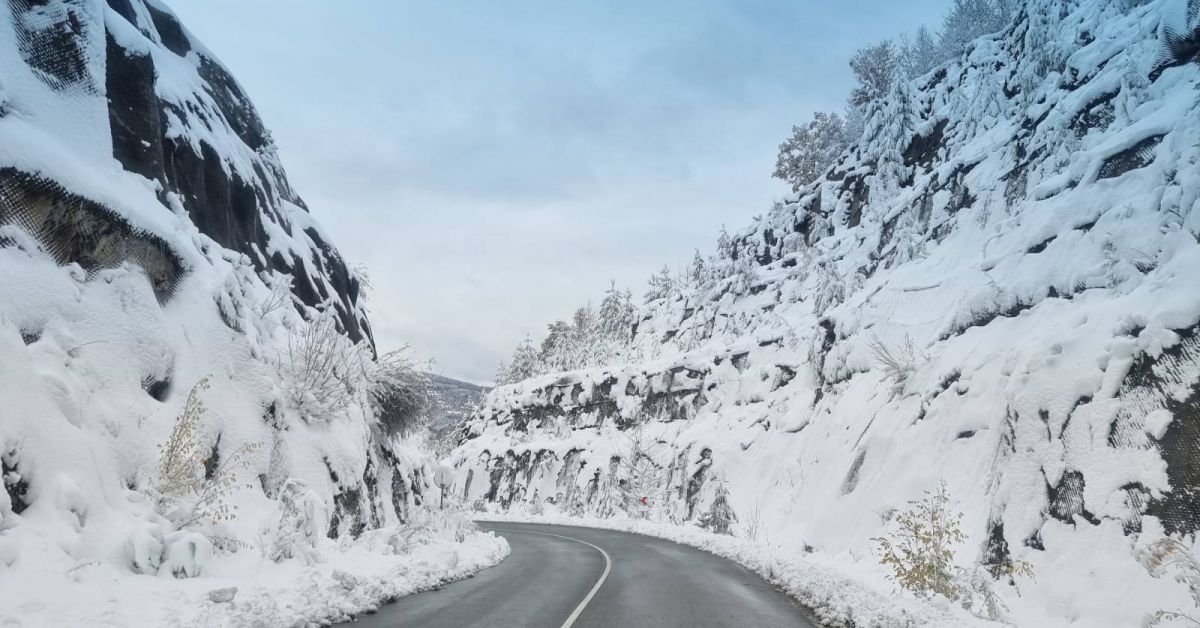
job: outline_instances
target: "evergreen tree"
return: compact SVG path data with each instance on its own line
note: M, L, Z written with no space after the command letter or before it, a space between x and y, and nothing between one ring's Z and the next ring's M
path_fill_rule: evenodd
M541 357L531 338L527 335L516 348L511 361L505 372L505 383L511 383L519 382L544 372Z
M858 84L852 91L849 102L852 107L860 107L886 94L890 89L899 65L900 58L892 41L884 40L857 51L849 62Z
M701 255L698 249L695 249L694 256L691 264L690 273L690 285L697 288L701 287L706 282L707 268L705 260Z
M816 179L829 167L846 148L847 141L843 119L835 113L816 112L812 121L802 126L793 126L792 136L780 144L776 166L773 176L791 184L794 191Z
M613 282L601 303L599 310L597 323L599 335L622 346L628 343L633 321L633 307L628 292L617 291Z
M717 244L718 256L719 259L727 260L731 260L733 256L732 254L733 248L732 241L723 224L722 226Z
M723 481L718 484L715 497L708 511L701 516L698 522L701 527L717 534L732 535L732 524L738 519L728 501L728 491Z
M1010 3L1002 0L954 0L954 4L943 20L940 43L943 50L943 58L954 58L964 53L969 43L980 36L998 32L1004 27L1011 16L1012 7Z
M903 52L903 64L909 75L915 77L920 76L931 70L945 59L942 47L927 27L921 26L912 40L906 42Z
M645 302L648 304L654 301L667 298L670 294L674 286L674 281L668 266L664 265L662 269L656 274L651 276L648 282L648 289L645 295Z

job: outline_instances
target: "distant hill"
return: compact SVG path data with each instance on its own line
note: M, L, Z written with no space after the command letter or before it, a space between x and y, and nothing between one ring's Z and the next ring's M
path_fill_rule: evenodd
M434 390L435 401L431 414L431 429L438 434L442 434L465 422L490 388L430 373L428 374Z

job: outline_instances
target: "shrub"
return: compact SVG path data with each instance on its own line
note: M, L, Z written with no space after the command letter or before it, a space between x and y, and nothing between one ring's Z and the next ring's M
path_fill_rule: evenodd
M926 491L923 499L909 502L910 509L895 514L893 520L897 528L889 537L873 539L880 554L880 563L891 568L894 580L903 588L924 597L938 595L960 603L966 610L983 617L995 620L1007 609L992 587L992 581L983 569L963 569L955 564L955 546L965 539L960 526L962 513L953 513L949 508L949 497L944 481L935 491ZM1032 566L1025 561L1009 560L999 566L999 576L1032 576Z
M954 546L964 539L960 527L961 513L951 513L948 508L948 495L944 482L934 492L926 491L924 499L909 502L911 509L897 514L894 520L899 527L890 537L873 539L881 555L879 563L892 568L894 580L903 588L921 595L937 594L952 600L959 599L961 592L957 579L958 574L954 562Z
M1200 563L1186 545L1179 539L1167 537L1150 544L1140 552L1139 559L1153 577L1158 578L1173 570L1176 574L1176 580L1187 586L1196 607L1200 609ZM1200 620L1182 612L1159 610L1152 614L1147 620L1145 625L1150 626L1158 625L1166 621L1181 620L1200 627Z
M893 392L901 393L909 378L916 369L918 362L924 358L914 346L911 336L906 334L903 343L894 347L887 345L874 335L868 340L868 345L878 365L883 369L884 377L893 381Z
M433 400L433 392L429 376L420 369L420 365L406 347L383 355L370 367L369 390L371 403L376 417L388 433L407 436L426 426Z
M274 562L279 562L285 559L300 557L310 564L315 561L315 549L317 544L326 534L326 511L324 501L301 480L290 478L284 483L277 499L281 514L275 530L268 531L269 544L266 544L267 557Z
M339 331L336 319L332 314L322 313L301 330L290 335L287 357L283 362L283 378L285 391L292 404L307 422L327 421L350 406L361 386L366 380L369 359L362 350Z
M237 471L247 465L249 455L259 447L258 443L246 442L235 450L206 478L205 467L207 460L200 442L201 422L206 410L200 395L210 388L209 377L204 377L192 389L182 412L178 417L170 435L161 447L156 477L151 491L158 511L182 528L201 522L217 523L233 520L237 507L228 503L228 498L235 490L249 486L238 482Z

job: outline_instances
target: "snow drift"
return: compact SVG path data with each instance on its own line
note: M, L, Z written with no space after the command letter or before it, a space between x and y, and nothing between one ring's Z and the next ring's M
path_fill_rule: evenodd
M868 112L863 135L824 176L783 201L721 248L715 269L641 308L631 349L611 366L533 378L491 391L452 455L460 495L487 507L697 521L724 484L739 520L740 534L832 557L888 591L869 540L884 533L892 514L944 479L967 534L959 560L991 568L1026 559L1034 567L1037 583L999 584L1018 625L1136 625L1152 610L1190 607L1185 586L1151 578L1135 559L1137 547L1166 533L1191 534L1200 526L1194 459L1200 437L1200 288L1200 64L1195 63L1200 20L1196 3L1035 0L1024 4L1005 31L975 41L962 57L896 86Z

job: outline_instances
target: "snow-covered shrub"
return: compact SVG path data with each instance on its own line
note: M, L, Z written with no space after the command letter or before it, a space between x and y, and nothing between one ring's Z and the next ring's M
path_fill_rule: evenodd
M728 491L723 482L719 483L716 490L716 494L709 510L700 517L697 525L716 534L732 535L732 524L738 520L728 500Z
M200 442L201 424L206 409L200 395L210 388L209 380L206 376L193 387L167 441L161 446L156 478L148 490L155 501L156 510L181 529L199 523L219 523L233 520L237 507L228 502L233 491L250 486L239 482L237 472L248 464L248 456L260 446L254 442L244 443L227 456L212 473L206 474L205 467L209 461Z
M841 117L835 113L815 112L813 120L801 126L792 126L792 136L779 145L776 167L773 176L790 184L794 192L821 176L847 147L844 124Z
M162 560L157 571L159 575L170 574L177 578L198 576L204 566L212 558L213 548L211 541L203 535L187 530L178 530L165 536L163 540Z
M926 491L923 499L908 502L911 508L897 514L894 519L897 527L889 536L872 539L880 552L879 563L892 569L894 580L903 588L923 596L940 595L952 600L960 599L961 591L955 559L954 547L964 539L960 526L962 513L952 513L948 508L949 496L944 482L935 491Z
M343 412L353 403L356 392L367 379L368 358L359 347L339 331L336 317L331 314L321 314L301 329L293 331L289 338L287 355L282 361L284 389L291 403L307 422L324 422Z
M868 340L868 345L876 362L882 369L885 377L893 382L893 391L897 393L902 392L906 383L923 357L914 345L911 336L906 334L903 343L893 346L886 344L874 335Z
M369 367L369 393L375 416L389 433L407 436L425 426L433 400L430 379L419 367L418 363L407 349L400 349L383 355Z
M1153 577L1159 578L1172 570L1176 572L1175 579L1187 586L1196 607L1200 610L1200 563L1187 545L1177 538L1167 537L1151 543L1140 552L1139 559ZM1200 620L1180 611L1157 610L1147 619L1146 626L1154 626L1169 621L1179 620L1187 622L1191 625L1200 626Z
M277 501L280 511L280 517L275 529L267 531L264 549L269 559L276 562L291 558L303 558L308 564L314 562L317 543L326 536L326 507L320 496L301 480L290 478L282 485Z

